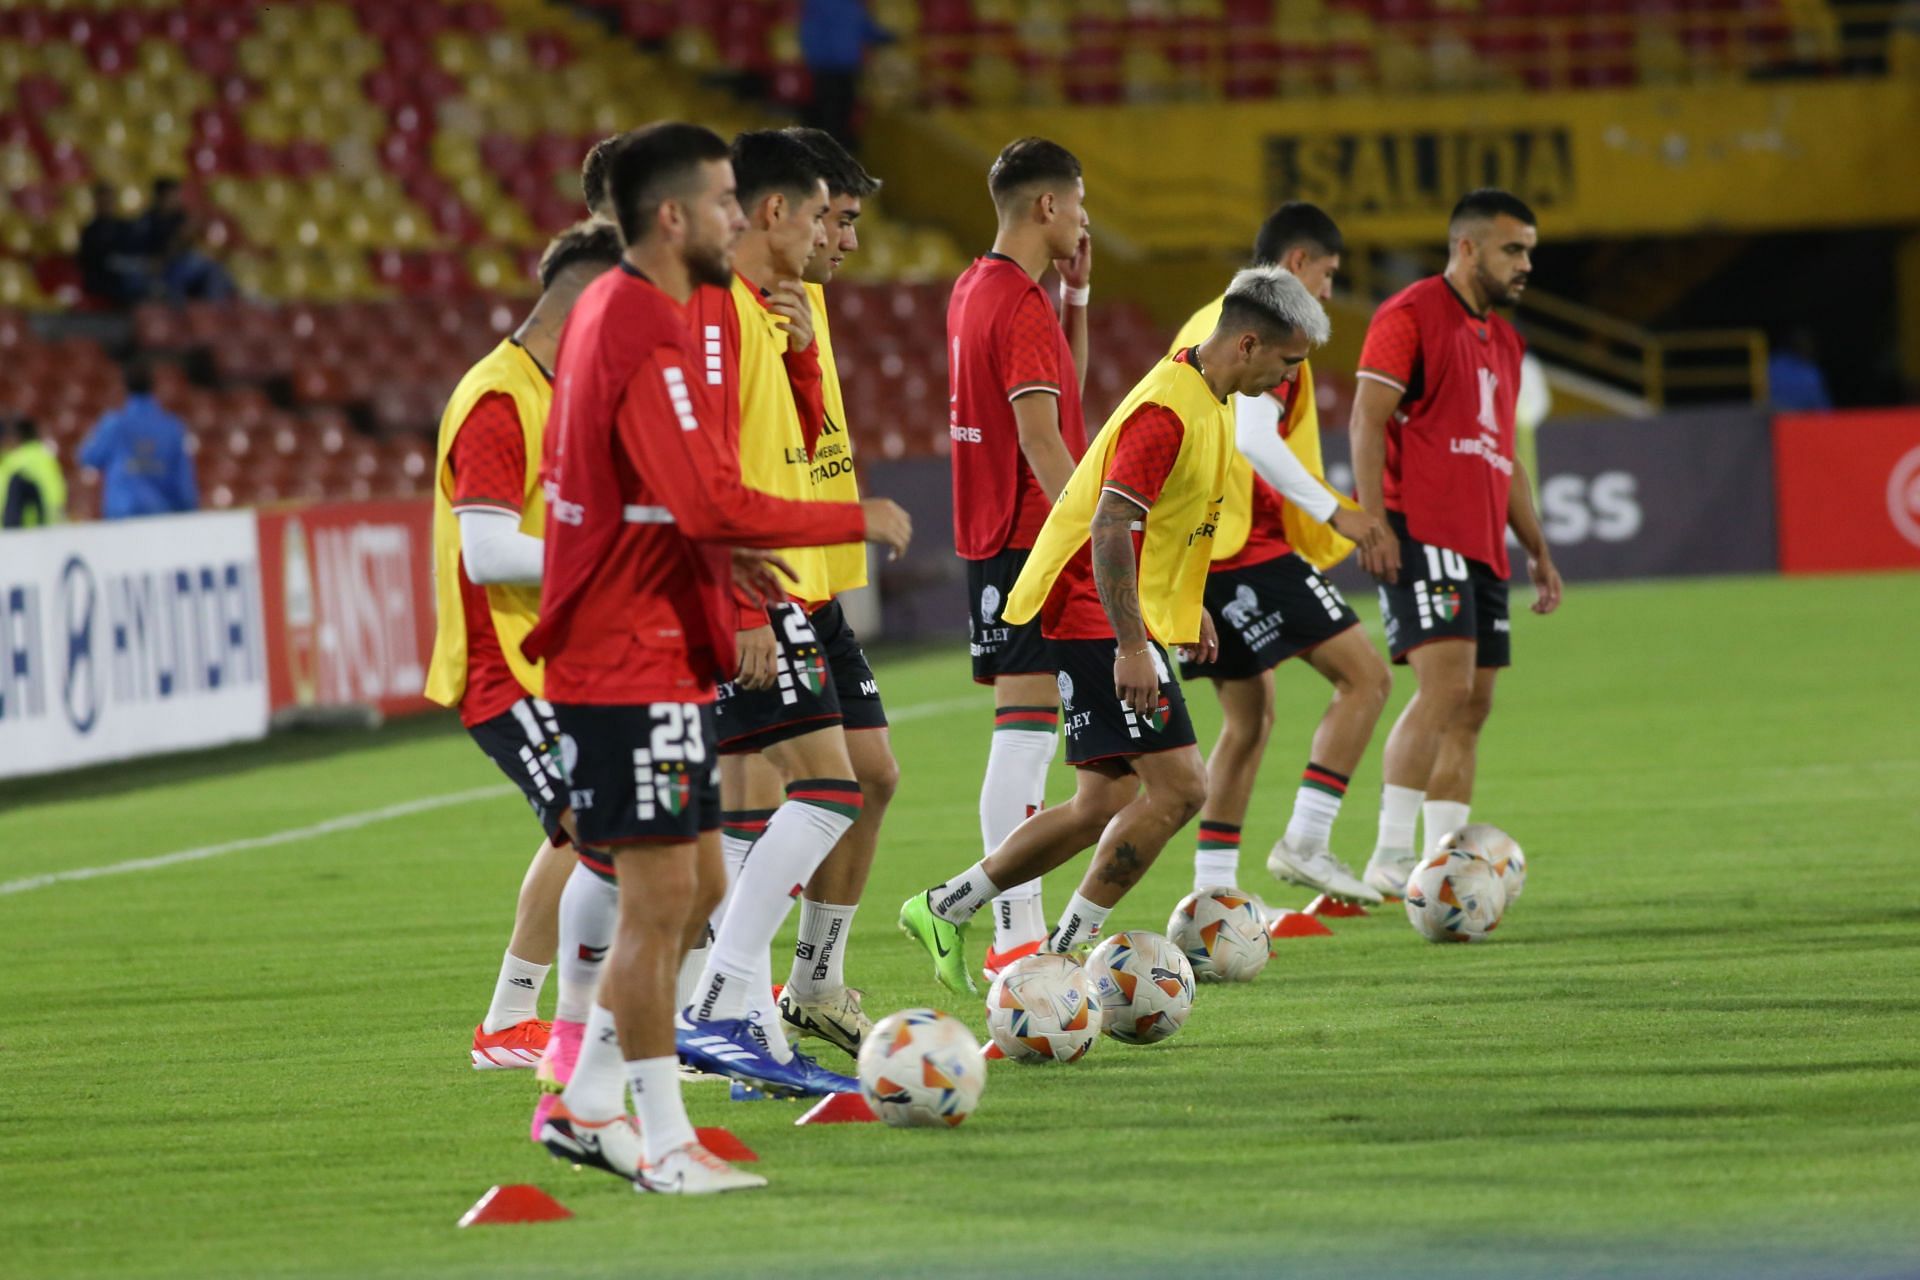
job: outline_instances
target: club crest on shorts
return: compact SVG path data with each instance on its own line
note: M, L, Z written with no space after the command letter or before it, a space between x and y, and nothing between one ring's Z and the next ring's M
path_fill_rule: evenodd
M1450 585L1441 585L1432 589L1430 594L1432 607L1437 616L1444 622L1451 622L1460 614L1462 605L1458 589Z
M657 803L670 814L677 817L686 812L692 802L692 779L685 764L669 764L663 763L656 766L654 789Z
M823 654L816 649L809 652L796 654L793 663L793 669L797 678L810 694L819 695L825 688L827 681L827 666Z
M1149 728L1157 733L1164 732L1170 717L1170 699L1162 692L1151 711L1144 719Z
M1064 671L1057 673L1057 685L1063 709L1071 714L1074 692L1074 683L1070 675Z
M1002 600L1001 593L997 586L989 584L982 589L980 600L980 613L983 624L995 622Z

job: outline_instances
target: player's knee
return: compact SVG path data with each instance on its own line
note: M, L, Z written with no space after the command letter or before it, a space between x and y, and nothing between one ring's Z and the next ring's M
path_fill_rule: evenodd
M900 779L899 764L891 752L885 752L856 768L857 778L861 788L865 805L869 812L889 804L896 794Z
M1205 771L1196 758L1193 767L1171 772L1158 789L1159 794L1156 798L1174 820L1175 830L1196 818L1204 806L1207 798L1207 784Z
M1466 699L1460 713L1460 722L1464 728L1476 734L1482 729L1489 719L1493 706L1494 697L1491 688L1483 689L1476 688Z
M1078 790L1069 803L1079 823L1080 834L1088 845L1096 840L1112 819L1126 806L1130 798L1127 789L1119 786L1103 786L1098 788Z
M1376 717L1384 710L1392 692L1392 676L1390 667L1369 649L1369 661L1353 672L1340 688L1341 696L1354 698L1371 710Z

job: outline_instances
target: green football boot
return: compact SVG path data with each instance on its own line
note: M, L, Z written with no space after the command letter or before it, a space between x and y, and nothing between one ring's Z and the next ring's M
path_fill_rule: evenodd
M951 923L932 912L929 893L921 893L907 900L902 906L898 921L901 932L921 945L934 960L936 976L939 982L953 992L977 994L978 990L964 957L964 935L968 925Z

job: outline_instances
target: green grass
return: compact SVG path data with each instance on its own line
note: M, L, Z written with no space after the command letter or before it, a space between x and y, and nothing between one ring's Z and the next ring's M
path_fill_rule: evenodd
M146 872L0 895L6 978L0 1035L0 1276L1179 1275L1920 1275L1920 906L1913 889L1920 821L1919 576L1578 588L1557 618L1516 620L1518 656L1484 746L1476 815L1510 828L1531 854L1528 893L1489 946L1433 948L1389 911L1283 947L1256 984L1204 990L1184 1032L1149 1050L1103 1042L1075 1068L995 1066L980 1112L957 1132L793 1128L794 1104L731 1104L695 1090L695 1123L728 1125L760 1152L770 1191L698 1203L644 1198L555 1164L525 1141L529 1077L471 1072L465 1042L486 1000L534 829L515 797L478 801L335 835ZM207 845L497 780L461 734L435 724L316 736L0 789L0 881ZM905 894L977 858L975 800L988 730L984 702L898 725L904 780L848 961L874 1012L927 1002L953 1007L891 925ZM1279 833L1323 690L1309 671L1282 669L1279 728L1249 829L1244 882L1280 900L1256 853ZM579 1216L567 1224L461 1232L452 1223L489 1184L526 1181L557 1193ZM961 655L880 656L879 676L896 709L967 697ZM1189 878L1190 834L1179 839L1109 927L1160 927ZM1371 845L1378 752L1362 767L1335 844L1356 859ZM1208 692L1193 691L1204 739L1217 721ZM1077 866L1048 886L1056 909Z

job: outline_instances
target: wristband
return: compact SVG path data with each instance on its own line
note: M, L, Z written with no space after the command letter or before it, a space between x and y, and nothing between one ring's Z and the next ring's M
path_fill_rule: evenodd
M1144 656L1152 652L1152 646L1150 643L1135 651L1128 653L1116 653L1116 660L1120 660L1137 656Z
M1063 283L1061 290L1061 296L1063 304L1068 306L1087 307L1090 295L1090 284L1079 286L1069 286Z

